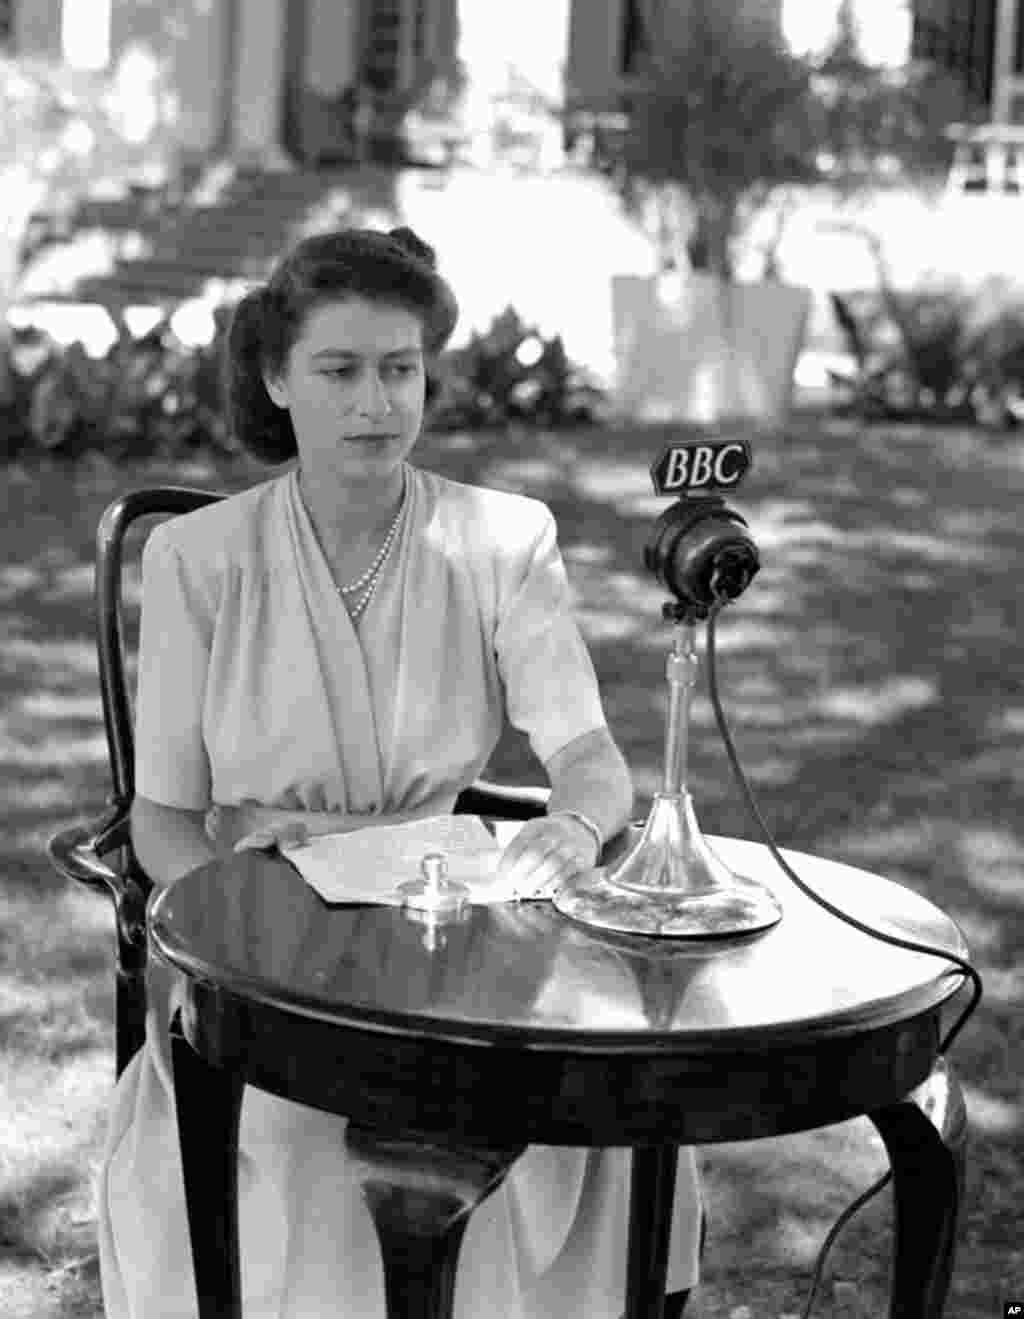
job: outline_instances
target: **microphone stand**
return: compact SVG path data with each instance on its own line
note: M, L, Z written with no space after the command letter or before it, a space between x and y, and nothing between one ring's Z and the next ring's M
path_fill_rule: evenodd
M662 791L655 793L640 839L614 870L599 867L569 880L554 894L553 903L560 912L582 923L614 931L662 936L703 938L748 933L769 928L781 919L782 909L772 893L761 884L731 871L714 853L701 833L687 781L687 763L692 696L698 677L698 659L695 647L695 625L700 611L691 604L675 600L665 606L665 614L675 622L674 644L666 665L669 698Z

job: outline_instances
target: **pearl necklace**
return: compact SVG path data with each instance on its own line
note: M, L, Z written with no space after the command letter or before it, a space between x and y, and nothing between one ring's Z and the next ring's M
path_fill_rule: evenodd
M358 620L367 607L374 593L379 576L395 540L406 502L404 486L401 502L384 540L370 568L354 582L347 585L339 585L337 589L349 610L353 623Z

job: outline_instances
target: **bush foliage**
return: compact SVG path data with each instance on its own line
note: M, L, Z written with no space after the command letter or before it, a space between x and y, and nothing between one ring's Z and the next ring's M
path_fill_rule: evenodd
M186 348L174 332L170 315L141 337L134 337L123 322L115 321L118 335L107 352L91 356L79 342L63 348L38 329L13 331L7 350L11 387L0 409L0 456L6 459L36 451L71 460L93 450L115 461L141 457L182 458L202 452L229 455L237 448L222 419L221 352L230 310L225 305L214 313L216 333L207 346ZM436 430L500 427L515 423L556 428L599 420L603 393L569 360L560 336L546 339L509 307L482 334L474 334L466 345L443 354L428 382L428 425Z
M438 398L430 417L433 429L477 429L503 426L515 422L557 429L597 420L603 393L568 358L560 335L545 339L535 327L528 326L511 306L499 315L484 334L474 333L464 347L450 351L441 358Z
M1006 298L986 288L973 295L954 289L896 290L884 284L879 291L855 296L830 295L834 312L854 365L852 371L830 371L836 411L869 420L901 420L1013 428L1024 418L1024 303L1019 294Z

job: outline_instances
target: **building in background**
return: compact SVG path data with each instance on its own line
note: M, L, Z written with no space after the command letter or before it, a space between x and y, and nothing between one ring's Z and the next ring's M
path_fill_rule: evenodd
M621 110L626 83L636 74L651 37L646 28L644 16L646 12L656 12L659 26L678 31L684 40L693 0L573 0L570 10L565 85L566 108L571 112L593 113L614 112ZM770 17L782 27L782 0L716 0L716 2Z
M468 61L481 81L527 49L534 66L522 70L534 84L547 83L546 71L558 68L567 110L613 113L621 110L624 84L635 73L649 39L643 15L652 12L684 34L694 0L551 0L530 13L525 2L505 8L493 0L171 0L158 4L127 0L0 0L0 50L64 60L79 68L116 67L128 52L148 54L160 67L177 138L186 154L314 161L350 154L354 127L369 116L371 131L383 138L393 132L436 75L455 68L461 28L479 34ZM889 0L881 5L858 0L860 21L875 53L891 35L899 48L907 27L911 54L941 62L961 80L967 104L986 106L993 123L1024 124L1024 0ZM820 41L832 24L838 0L716 0L773 18L787 34Z
M964 89L966 104L987 107L994 118L999 116L996 101L1005 101L1006 84L1004 76L1000 97L996 96L997 66L1008 62L996 50L1000 32L1000 10L1002 10L1003 41L1005 45L1008 17L1018 29L1022 0L946 0L914 0L911 50L913 57L935 61L955 75Z
M7 52L11 49L13 38L13 30L14 12L13 8L14 0L0 0L0 51Z
M913 55L937 61L955 74L964 89L966 122L952 131L957 146L946 189L952 198L971 195L1016 200L1024 195L1024 0L914 0ZM988 122L976 123L979 110Z
M422 95L438 71L446 71L454 64L457 36L457 0L173 0L160 4L141 4L136 0L2 0L0 19L6 18L8 53L60 59L80 68L117 67L127 54L149 56L160 66L167 112L183 155L201 158L218 155L270 165L291 159L313 162L352 155L354 130L361 126L382 140L395 132L409 106Z
M935 60L953 72L961 81L971 101L987 110L992 124L1024 126L1024 0L914 0L912 51L915 56Z

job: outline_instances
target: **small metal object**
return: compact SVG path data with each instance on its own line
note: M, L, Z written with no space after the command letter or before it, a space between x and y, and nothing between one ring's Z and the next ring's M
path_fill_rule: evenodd
M464 905L468 904L471 895L468 886L459 881L448 878L446 858L443 853L433 852L424 855L420 862L421 878L404 881L396 887L396 895L401 898L403 906L417 911L428 912L438 918L457 917Z

